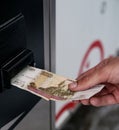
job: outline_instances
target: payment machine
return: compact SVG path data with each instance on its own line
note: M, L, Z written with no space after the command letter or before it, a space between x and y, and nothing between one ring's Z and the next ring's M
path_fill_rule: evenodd
M45 68L44 57L44 37L43 10L44 4L43 0L24 0L26 1L21 0L17 1L18 0L3 0L5 1L0 1L0 130L5 129L12 130L16 128L17 126L17 130L20 123L27 114L33 109L36 104L40 106L40 108L43 108L37 111L37 115L41 115L43 118L42 113L43 115L42 109L45 110L46 116L42 120L38 118L35 119L31 117L31 118L35 123L38 122L37 124L43 124L38 126L38 128L46 129L51 129L51 112L50 114L51 109L50 107L51 103L43 101L41 98L34 95L18 88L10 84L12 78L25 67L28 65L37 67L43 69ZM26 125L32 123L28 122L27 121ZM41 101L44 106L41 106ZM47 123L47 126L44 121L44 119ZM24 129L26 128L22 126L23 130ZM32 129L34 128L30 128L28 129Z

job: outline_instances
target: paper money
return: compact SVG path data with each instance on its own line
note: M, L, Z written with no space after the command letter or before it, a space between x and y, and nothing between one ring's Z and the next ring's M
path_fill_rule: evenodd
M28 66L19 73L11 80L11 84L25 90L30 92L47 100L67 100L76 100L87 99L91 97L100 91L101 91L104 86L103 85L99 85L92 88L84 91L74 92L68 89L68 85L76 80L69 79L65 77L57 75L57 74L52 73L45 70L40 69L33 67Z

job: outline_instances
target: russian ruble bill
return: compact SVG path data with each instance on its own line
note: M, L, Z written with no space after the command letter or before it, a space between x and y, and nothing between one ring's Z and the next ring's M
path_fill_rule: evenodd
M104 86L102 85L98 85L90 89L83 91L74 92L68 89L68 85L76 80L69 79L65 77L63 77L45 70L44 70L29 66L28 66L25 68L13 78L12 77L11 84L19 88L30 92L47 100L52 100L56 101L58 100L62 101L69 100L75 100L88 99L100 91L101 91Z

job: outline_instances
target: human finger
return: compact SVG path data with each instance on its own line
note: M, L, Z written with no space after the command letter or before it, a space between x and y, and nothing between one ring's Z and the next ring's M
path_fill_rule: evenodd
M90 103L89 99L84 99L80 101L83 105L90 105Z
M117 91L117 87L116 86L112 84L106 83L106 84L102 90L98 93L95 95L93 96L101 96L106 95L110 93L113 93L116 89Z
M106 95L95 97L90 98L90 104L97 107L101 106L105 106L109 105L116 104L118 103L114 96L112 95L114 94L110 94Z
M69 85L69 89L71 89L73 91L79 91L88 89L96 85L107 81L109 76L109 70L108 66L105 65L108 63L106 59L105 61L102 62L96 66L91 69L91 71L89 71L82 76L81 77L79 76L78 80L75 82Z
M96 72L91 73L93 74L87 75L83 77L79 80L77 80L77 81L70 84L69 85L69 89L71 89L73 91L80 91L88 89L95 86L96 85L102 83L106 81L108 77L106 76L107 74L106 75L103 71L103 73L99 71L94 71Z

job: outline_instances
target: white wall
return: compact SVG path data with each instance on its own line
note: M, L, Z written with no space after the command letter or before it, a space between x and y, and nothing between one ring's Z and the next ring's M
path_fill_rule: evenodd
M56 73L62 75L72 78L76 78L76 77L79 73L83 59L88 49L91 51L88 54L87 58L85 58L86 61L84 62L82 72L88 69L98 63L103 58L107 57L111 55L115 55L116 51L119 47L119 1L117 0L56 0ZM66 104L67 103L56 103L56 115L59 111ZM89 49L95 41L99 41L100 42L102 47L102 51L100 51L99 43L98 45L93 48ZM104 51L104 56L100 56ZM68 116L67 112L63 112ZM59 125L56 121L57 126L59 126L60 122Z

